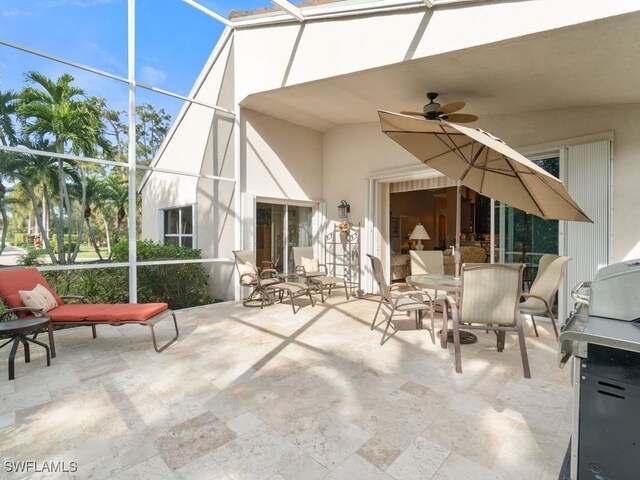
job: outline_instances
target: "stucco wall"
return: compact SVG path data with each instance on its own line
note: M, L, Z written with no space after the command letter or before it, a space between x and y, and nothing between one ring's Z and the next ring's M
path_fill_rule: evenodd
M242 183L243 190L257 196L281 199L308 200L320 200L322 196L323 173L322 164L322 134L312 130L247 109L242 109L242 147L241 156L243 160Z

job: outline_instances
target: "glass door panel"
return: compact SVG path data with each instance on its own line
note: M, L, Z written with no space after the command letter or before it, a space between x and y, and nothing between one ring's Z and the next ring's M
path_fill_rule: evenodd
M312 217L313 211L312 207L297 206L256 202L256 260L259 267L265 262L272 262L277 272L293 272L295 268L292 250L293 246L312 246Z
M496 241L500 249L500 262L511 263L523 263L528 266L523 273L524 286L528 287L535 277L540 257L544 254L559 254L559 222L555 220L545 220L535 215L527 214L523 211L504 204L499 206L496 201ZM558 156L533 162L554 176L559 177L560 162Z
M295 272L295 267L292 247L303 246L312 246L312 207L294 206L289 205L288 208L287 222L288 226L287 232L288 240L288 272Z

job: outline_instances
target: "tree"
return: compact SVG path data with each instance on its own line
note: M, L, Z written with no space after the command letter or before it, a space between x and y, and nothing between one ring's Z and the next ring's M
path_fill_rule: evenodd
M128 182L127 177L120 174L113 170L104 181L104 198L110 202L116 213L116 229L114 235L114 241L116 244L119 240L121 227L126 216L126 208L128 204L129 193L128 190Z
M99 152L110 154L111 147L104 135L104 127L98 102L86 98L83 89L72 85L74 78L71 74L64 74L55 81L37 72L31 71L24 76L30 85L24 88L20 94L16 109L19 118L23 123L23 134L32 135L38 140L51 139L55 152L60 154L67 153L80 154L91 157L97 156ZM65 160L57 159L59 200L57 212L56 232L58 247L57 258L60 263L71 263L77 255L79 246L77 241L73 252L67 251L65 255L64 226L65 213L71 218L72 206L65 179ZM72 244L72 225L70 220L67 230L68 234L68 245ZM84 222L80 221L78 225L78 237L81 238ZM85 198L83 194L80 211L84 212Z
M171 117L164 109L156 110L151 104L144 103L136 107L136 112L137 122L136 126L137 146L136 150L138 162L145 165L149 165L163 140L169 128Z
M0 91L0 144L6 146L15 144L16 136L15 129L12 116L15 114L15 102L18 96L15 92L9 90L7 91ZM8 178L1 167L0 169L0 215L2 219L2 234L0 242L0 254L3 252L6 245L6 238L8 231L8 215L7 211L8 203L6 196L7 188L4 183ZM8 161L7 155L3 155L2 161Z

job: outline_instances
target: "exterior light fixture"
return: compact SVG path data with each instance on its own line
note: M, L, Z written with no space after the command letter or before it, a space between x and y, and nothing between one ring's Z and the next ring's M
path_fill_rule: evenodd
M350 205L344 200L342 200L340 204L337 208L338 208L339 219L340 218L348 218L348 214L350 213Z
M430 238L426 230L422 224L419 221L411 233L409 238L412 240L417 240L416 250L420 251L424 248L422 244L421 240L429 240Z

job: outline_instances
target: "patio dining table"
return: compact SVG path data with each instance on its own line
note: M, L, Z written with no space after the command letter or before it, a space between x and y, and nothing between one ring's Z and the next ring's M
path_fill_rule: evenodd
M461 278L457 278L450 274L437 274L420 274L407 276L405 281L410 285L420 288L425 288L437 291L444 291L448 293L452 293L458 296L462 291L462 285ZM445 305L443 312L443 326L440 333L441 347L447 349L448 337L449 333L448 328L448 313ZM461 343L474 343L478 340L475 335L469 332L460 331L461 337Z

